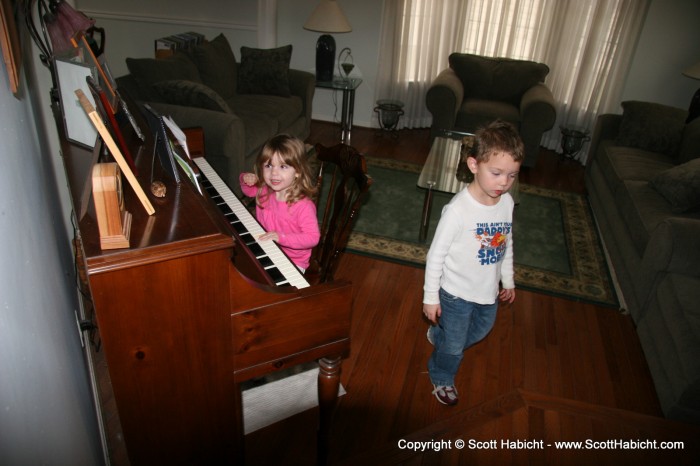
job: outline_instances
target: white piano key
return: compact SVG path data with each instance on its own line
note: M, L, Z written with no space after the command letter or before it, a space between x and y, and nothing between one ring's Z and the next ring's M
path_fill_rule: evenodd
M257 241L258 237L266 232L253 216L245 207L242 203L221 179L204 158L198 157L193 159L204 175L208 179L212 186L238 218L255 240L257 245L262 249L289 284L298 288L304 288L310 285L297 268L281 250L277 244L272 241ZM282 284L287 283L284 281L277 284Z

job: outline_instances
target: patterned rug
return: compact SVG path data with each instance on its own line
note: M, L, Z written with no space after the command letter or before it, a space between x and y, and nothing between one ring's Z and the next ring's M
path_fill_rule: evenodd
M587 200L581 195L557 191L521 184L514 219L515 273L516 287L613 307L618 304L595 225ZM369 174L375 179L368 200L362 208L348 245L349 251L424 268L426 255L443 206L449 201L451 195L437 193L434 197L427 241L422 243L417 240L425 192L415 186L421 165L367 157Z

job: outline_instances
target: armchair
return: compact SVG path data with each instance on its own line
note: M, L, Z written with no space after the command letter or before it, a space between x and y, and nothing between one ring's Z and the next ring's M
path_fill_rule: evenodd
M433 117L431 137L441 130L453 130L463 132L473 132L479 127L499 118L513 124L518 128L525 147L524 166L533 167L536 163L542 134L553 127L556 115L553 95L544 82L549 70L547 65L535 62L502 58L492 58L460 53L452 53L449 58L449 67L441 72L432 83L426 95L426 104Z

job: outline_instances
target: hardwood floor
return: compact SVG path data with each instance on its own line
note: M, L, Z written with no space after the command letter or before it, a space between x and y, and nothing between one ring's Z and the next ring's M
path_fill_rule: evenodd
M467 351L456 381L461 400L456 407L445 407L434 399L425 367L432 348L425 338L428 323L421 317L423 274L421 269L345 253L336 276L354 282L351 354L343 364L341 380L348 393L340 398L334 419L331 464L588 464L594 461L604 464L657 464L666 460L678 464L690 464L699 458L695 440L700 429L663 419L649 371L631 319L616 310L520 290L514 304L501 306L493 332L482 342ZM249 464L314 464L316 410L311 410L246 436L246 453ZM352 144L367 155L421 163L429 151L428 130L401 130L397 139L368 128L354 128ZM522 173L521 182L583 193L583 167L545 150L536 168ZM685 450L556 449L555 441L585 441L589 439L601 442L618 439L685 441ZM333 125L315 122L308 142L334 144L339 134ZM398 448L398 440L444 442L441 450L414 451ZM543 448L503 449L500 441L539 440ZM488 442L497 448L454 448L456 440Z
M341 380L348 393L340 398L334 418L330 463L351 465L422 464L657 464L697 464L699 428L663 420L651 377L631 319L616 310L520 290L513 305L501 305L493 332L483 341L467 351L456 381L461 396L458 406L444 407L433 396L425 365L432 349L425 336L428 325L421 312L423 269L345 253L336 276L353 282L353 307L350 356L343 362ZM312 409L246 436L246 458L249 465L314 465L318 409ZM352 144L366 155L423 163L430 146L428 130L400 130L397 137L366 128L354 128ZM521 182L584 193L583 167L544 150L536 168L522 172ZM616 440L685 441L685 450L614 449L604 443L586 450L556 448L555 441L590 441L601 442ZM112 464L127 464L113 401L108 399L104 414L112 432ZM314 121L308 142L332 145L340 139L337 125ZM400 447L399 440L423 443L431 447L422 452ZM501 442L532 441L527 448L509 447ZM468 443L464 449L455 448L458 439Z

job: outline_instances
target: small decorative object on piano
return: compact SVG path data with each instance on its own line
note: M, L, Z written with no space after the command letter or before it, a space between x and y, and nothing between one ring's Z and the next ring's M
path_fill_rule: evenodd
M164 198L166 195L166 187L164 183L160 181L157 180L152 182L150 188L151 192L155 197L160 198Z
M93 166L92 175L93 197L100 236L100 243L101 249L113 249L128 248L132 216L124 207L121 174L117 163L98 163Z

